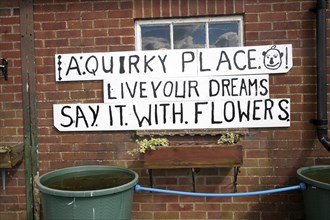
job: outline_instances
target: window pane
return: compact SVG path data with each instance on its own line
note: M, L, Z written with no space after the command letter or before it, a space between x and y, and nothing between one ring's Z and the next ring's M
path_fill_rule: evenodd
M195 23L196 24L191 24L187 25L183 24L184 25L174 25L173 28L174 48L176 49L197 48L205 48L205 43L206 45L205 38L205 24L201 24Z
M215 47L226 47L239 46L238 26L238 22L228 22L224 23L210 23L209 26L209 46L210 48Z
M170 49L170 30L169 25L160 25L156 26L141 26L141 32L142 46L142 50L151 50L166 49Z

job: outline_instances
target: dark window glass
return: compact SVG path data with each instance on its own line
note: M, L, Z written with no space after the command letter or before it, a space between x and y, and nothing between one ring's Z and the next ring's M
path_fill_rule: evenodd
M215 47L228 47L239 46L238 27L238 23L236 22L227 22L225 23L210 23L209 26L209 46L210 48Z
M173 25L173 33L174 49L199 48L205 48L206 43L205 36L205 24L200 24L196 23L194 24L187 24Z
M141 26L142 51L143 50L151 50L166 49L170 49L170 29L169 25L158 25L156 26Z

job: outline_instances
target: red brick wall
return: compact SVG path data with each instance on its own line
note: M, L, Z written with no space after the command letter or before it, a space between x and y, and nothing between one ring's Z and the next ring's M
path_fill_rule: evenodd
M15 143L23 141L23 118L22 95L22 85L20 51L20 37L19 10L18 1L14 0L15 1L0 1L0 58L8 58L8 75L9 73L8 81L5 81L1 71L0 82L0 146L11 146ZM9 169L5 170L6 176L6 188L4 192L1 183L0 196L0 219L25 219L25 201L24 166L22 163L14 169Z
M238 176L238 192L247 192L297 184L296 171L298 167L319 164L329 164L328 154L315 137L315 127L308 121L316 117L315 26L315 15L308 10L315 6L314 1L290 1L279 4L270 1L236 0L180 0L176 1L156 0L110 1L54 0L54 4L43 0L34 0L35 49L36 60L39 155L40 174L63 167L91 164L102 164L128 167L140 173L140 184L147 186L149 180L141 160L137 160L127 155L126 151L135 145L131 132L72 132L62 133L53 128L52 113L52 105L56 103L102 102L102 82L55 82L54 53L73 53L123 51L134 50L134 19L209 16L240 14L244 16L244 45L280 44L293 44L294 66L288 74L270 76L270 97L291 98L291 127L278 129L250 129L243 141L243 165ZM301 191L262 196L235 198L202 198L146 193L134 193L133 219L303 219L303 212ZM1 141L6 142L12 137L22 138L22 122L18 1L0 1L0 51L10 62L10 76L7 82L0 78L0 121ZM10 219L24 219L24 169L22 165L16 169L8 171L7 191L1 191L0 216ZM214 169L201 169L196 178L196 189L201 192L228 192L232 191L233 173L231 169ZM161 170L154 172L154 184L160 188L191 190L190 170L180 169L178 170ZM171 142L198 143L214 143L216 136L170 136Z

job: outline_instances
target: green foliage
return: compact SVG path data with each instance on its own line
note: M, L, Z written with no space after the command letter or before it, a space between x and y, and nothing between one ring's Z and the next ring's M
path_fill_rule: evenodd
M168 146L169 144L169 142L167 138L152 138L150 139L144 139L140 141L141 140L136 140L136 142L139 146L129 151L127 151L128 154L132 156L136 156L138 154L142 154L148 151L149 150L156 150L157 147L162 146Z
M217 142L219 144L234 144L239 142L240 140L240 135L232 132L226 132L228 133L221 134L221 135Z

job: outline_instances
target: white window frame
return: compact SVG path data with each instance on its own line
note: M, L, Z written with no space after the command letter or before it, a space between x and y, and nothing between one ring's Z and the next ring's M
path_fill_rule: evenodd
M174 46L173 39L173 24L195 23L202 23L225 22L238 22L238 26L239 44L238 46L243 46L243 38L244 34L243 25L243 16L237 15L235 16L229 16L201 18L191 18L169 19L147 20L137 20L135 23L135 49L138 50L142 50L141 45L141 26L146 25L168 24L170 25L170 31L171 49L175 49L172 47ZM209 39L208 35L209 33L208 29L208 25L206 25L206 45L208 49L209 44L208 39Z

